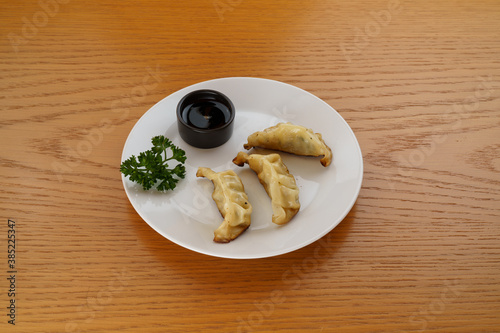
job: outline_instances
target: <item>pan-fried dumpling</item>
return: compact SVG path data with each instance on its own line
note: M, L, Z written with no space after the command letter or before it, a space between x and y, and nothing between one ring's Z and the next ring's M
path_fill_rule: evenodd
M213 182L214 186L212 197L224 219L222 223L214 232L214 241L220 243L226 243L235 239L250 226L251 220L252 207L245 192L243 184L238 176L231 170L223 171L217 173L208 168L199 167L195 176L207 178Z
M237 156L233 159L233 163L239 166L243 166L246 162L257 175L259 180L264 187L271 200L273 212L272 222L279 225L289 222L298 212L300 208L299 197L299 190L296 184L295 179L289 172L282 160L280 154L271 154L267 155L253 154L249 155L244 152L239 152Z
M266 129L252 134L248 137L247 142L244 146L245 150L254 147L258 147L276 150L304 156L323 156L320 161L322 165L326 167L331 164L332 158L332 151L322 139L322 135L302 126L296 125L289 123L280 123L275 126Z

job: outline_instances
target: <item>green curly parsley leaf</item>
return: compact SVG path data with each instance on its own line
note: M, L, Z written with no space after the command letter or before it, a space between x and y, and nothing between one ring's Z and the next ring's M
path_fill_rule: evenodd
M167 138L161 135L153 137L151 141L153 145L152 149L140 153L137 157L133 155L122 163L119 170L132 181L142 185L144 190L148 190L155 186L158 191L162 191L173 190L176 186L179 180L185 178L185 166L183 165L186 159L185 151L177 147ZM179 163L172 168L168 168L169 166L168 161L176 160ZM170 157L166 156L169 149L171 152Z

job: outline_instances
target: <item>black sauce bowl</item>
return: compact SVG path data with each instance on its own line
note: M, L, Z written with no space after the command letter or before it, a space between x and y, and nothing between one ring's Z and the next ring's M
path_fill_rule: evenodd
M235 109L233 104L229 98L223 94L214 90L205 89L191 92L184 96L179 102L176 109L178 129L181 138L187 143L198 148L214 148L223 144L229 140L233 131L233 123L235 116Z

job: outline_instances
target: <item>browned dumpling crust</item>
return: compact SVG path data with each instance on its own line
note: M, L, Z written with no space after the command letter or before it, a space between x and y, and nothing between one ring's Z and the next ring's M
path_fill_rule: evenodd
M320 133L314 133L311 129L290 123L280 123L262 131L256 132L250 135L247 140L248 141L244 146L245 149L250 149L253 147L258 147L286 152L303 156L323 156L320 160L321 164L326 167L330 165L332 161L332 151L325 143Z
M219 211L224 219L220 226L214 232L214 241L218 243L227 243L235 239L251 225L251 219L252 207L245 192L243 184L240 178L231 170L222 171L217 173L208 168L199 167L195 176L207 178L212 181L214 188L212 196L217 206Z
M271 200L273 212L272 222L279 225L286 224L297 214L300 209L299 194L299 190L296 184L294 176L289 173L288 169L282 161L280 154L271 154L267 155L253 154L249 155L244 152L239 152L237 156L233 159L233 163L239 166L243 166L246 162L252 170L256 173L260 182L264 187Z

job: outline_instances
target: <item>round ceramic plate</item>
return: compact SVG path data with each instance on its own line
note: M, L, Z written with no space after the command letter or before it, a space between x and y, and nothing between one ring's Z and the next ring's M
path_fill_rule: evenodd
M234 77L212 80L189 86L168 96L156 104L141 117L130 133L123 149L122 160L151 148L151 137L158 135L165 135L186 152L186 176L173 191L162 193L155 190L144 191L141 186L132 182L122 175L123 184L130 202L140 216L156 231L171 241L193 251L217 257L245 259L270 257L294 251L319 239L340 223L354 205L361 187L363 172L362 154L356 138L350 127L334 109L317 97L295 86L267 79ZM295 178L300 191L301 210L287 225L278 226L271 222L272 213L271 202L255 173L248 168L235 166L232 161L239 151L245 151L243 145L250 134L274 125L280 122L289 122L310 128L317 133L321 133L325 142L333 151L333 163L325 168L320 163L320 158L295 156L287 153L280 153L284 162ZM230 140L220 147L209 149L200 149L190 146L181 139L177 131L176 112L177 103L186 93L198 89L212 89L220 91L231 99L236 109L233 134ZM221 244L213 242L213 233L223 220L212 198L213 184L208 179L195 177L199 166L208 167L217 172L232 169L240 176L253 208L251 226L236 239L229 243Z

